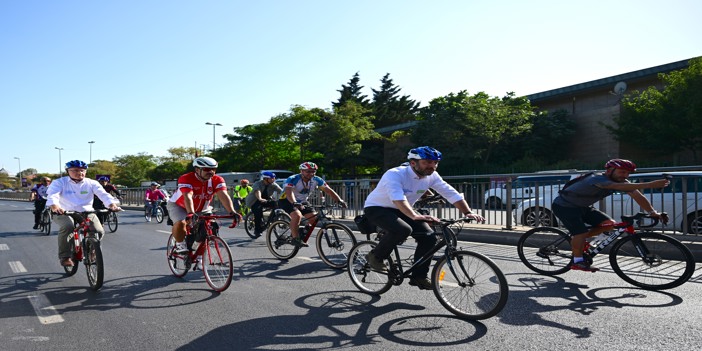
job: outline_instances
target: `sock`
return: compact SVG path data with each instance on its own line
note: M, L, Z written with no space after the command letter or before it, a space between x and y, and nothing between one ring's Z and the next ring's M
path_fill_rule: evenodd
M582 262L584 261L583 257L573 257L573 262L575 263Z

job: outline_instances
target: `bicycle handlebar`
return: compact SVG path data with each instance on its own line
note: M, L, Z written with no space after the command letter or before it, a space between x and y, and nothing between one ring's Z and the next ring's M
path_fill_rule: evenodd
M226 219L231 218L233 219L232 224L227 227L231 228L235 228L241 221L241 217L239 214L217 215L216 215L211 212L200 212L198 215L198 219L205 220Z
M662 221L659 219L663 219L664 224L668 222L668 214L665 212L660 213L660 218L653 217L649 214L642 212L640 212L634 215L622 216L622 222L614 225L619 228L628 226L633 225L635 221L639 221L643 219L648 218L652 220L652 224L646 225L639 225L638 228L650 228L657 225Z

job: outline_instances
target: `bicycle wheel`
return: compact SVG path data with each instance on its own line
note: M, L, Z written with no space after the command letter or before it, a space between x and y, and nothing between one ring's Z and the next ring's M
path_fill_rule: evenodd
M525 232L520 238L517 245L517 249L520 260L530 269L538 273L546 275L557 275L568 271L572 258L572 252L570 242L570 236L566 233L556 228L548 227L538 227Z
M450 255L450 260L444 255L434 266L431 279L433 284L434 294L443 306L452 313L464 319L477 320L493 317L502 310L508 299L508 286L505 276L496 264L489 258L481 254L469 251L458 251Z
M253 213L248 213L244 218L244 228L248 236L253 239L258 238L258 235L255 235L255 226L254 217Z
M612 248L609 255L611 266L615 273L625 281L635 286L650 290L660 290L674 288L688 281L694 272L695 266L694 256L686 246L676 239L669 236L656 233L637 232L617 241Z
M227 289L231 283L233 274L233 266L232 257L230 249L224 240L218 237L207 237L205 251L202 258L202 268L207 282L210 287L217 292L221 292Z
M392 285L388 274L375 271L371 269L367 261L367 256L370 252L377 244L377 242L371 241L362 241L353 246L348 257L348 273L353 284L362 292L372 295L379 295L388 291Z
M116 213L114 212L110 212L107 214L106 223L107 221L107 226L110 232L113 233L117 230L119 224L118 223L118 217Z
M86 268L87 277L92 290L98 290L102 287L104 278L104 271L103 258L100 243L96 238L92 237L85 238L85 254L84 261Z
M162 223L164 219L164 216L162 208L159 205L156 210L156 220L158 223Z
M150 221L151 219L151 212L149 207L147 206L145 206L144 209L144 217L146 221Z
M329 223L317 232L316 241L317 252L324 263L333 268L342 269L346 267L348 263L349 252L357 242L350 228L340 223Z
M274 221L269 227L266 236L266 243L269 250L275 257L283 260L293 258L300 249L293 243L289 223L285 221Z
M51 215L49 211L43 211L41 219L41 225L42 233L43 231L46 235L50 235L51 227Z
M188 271L190 267L187 264L187 253L181 254L175 252L176 241L172 234L168 238L166 254L169 268L173 274L177 277L183 277Z

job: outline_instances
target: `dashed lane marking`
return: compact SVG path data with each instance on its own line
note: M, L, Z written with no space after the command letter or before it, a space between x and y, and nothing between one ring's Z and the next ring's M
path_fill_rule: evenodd
M0 251L4 251L9 250L9 246L6 244L0 244Z
M10 267L14 274L15 273L23 273L27 272L27 270L20 261L10 261L9 263Z
M28 296L28 297L39 319L41 324L51 324L64 322L64 320L43 294L32 294Z

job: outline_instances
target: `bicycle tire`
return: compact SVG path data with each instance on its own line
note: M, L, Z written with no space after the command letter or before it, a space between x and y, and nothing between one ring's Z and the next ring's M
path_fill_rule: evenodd
M282 260L286 260L294 257L298 253L299 249L292 241L291 232L289 222L278 220L280 221L274 221L269 227L266 233L266 243L269 250L274 257Z
M113 233L117 230L119 225L118 221L118 217L116 213L114 212L109 212L107 215L107 226L110 232Z
M176 241L172 234L171 234L168 239L166 251L166 257L168 264L169 268L175 277L183 277L188 271L190 267L187 263L188 260L187 253L181 254L175 252Z
M609 255L611 267L617 275L625 281L635 286L650 290L659 290L670 289L681 285L689 280L694 273L696 263L693 254L683 243L672 237L658 233L646 232L638 232L632 235L627 236L617 241L612 248ZM640 255L640 251L646 253L650 262L646 262ZM644 250L639 251L638 243L643 244Z
M144 210L144 217L146 221L150 221L151 219L151 212L149 207L145 205Z
M348 273L352 282L360 291L370 295L380 295L388 291L392 286L390 278L388 274L372 270L367 261L367 256L370 252L378 243L374 241L363 241L357 243L351 250L348 257Z
M505 276L498 266L488 257L472 251L457 251L451 254L449 261L447 256L443 256L434 266L431 278L435 296L445 308L460 318L470 320L480 320L492 317L499 313L507 303L508 295L508 284Z
M159 223L163 223L164 217L163 211L161 207L159 205L156 210L156 221Z
M316 243L317 252L324 263L333 268L338 269L342 269L346 267L348 263L348 259L350 251L356 243L355 237L350 228L343 224L339 223L329 223L322 228L317 232Z
M85 238L85 250L84 261L88 280L92 290L97 291L102 287L104 280L104 266L103 257L99 240L93 237Z
M221 292L227 289L230 285L232 281L233 271L233 263L231 251L224 240L215 236L205 239L205 250L201 262L206 281L211 288L217 292Z
M538 227L525 232L520 238L517 245L518 256L522 262L531 270L544 275L548 275L552 276L564 273L570 270L570 264L572 260L572 251L570 241L570 235L559 229L551 227Z
M255 239L259 237L259 235L255 235L255 224L254 217L253 213L248 213L244 218L244 228L246 233L250 238Z
M50 235L51 227L51 215L49 211L43 211L41 219L41 229L46 235Z

